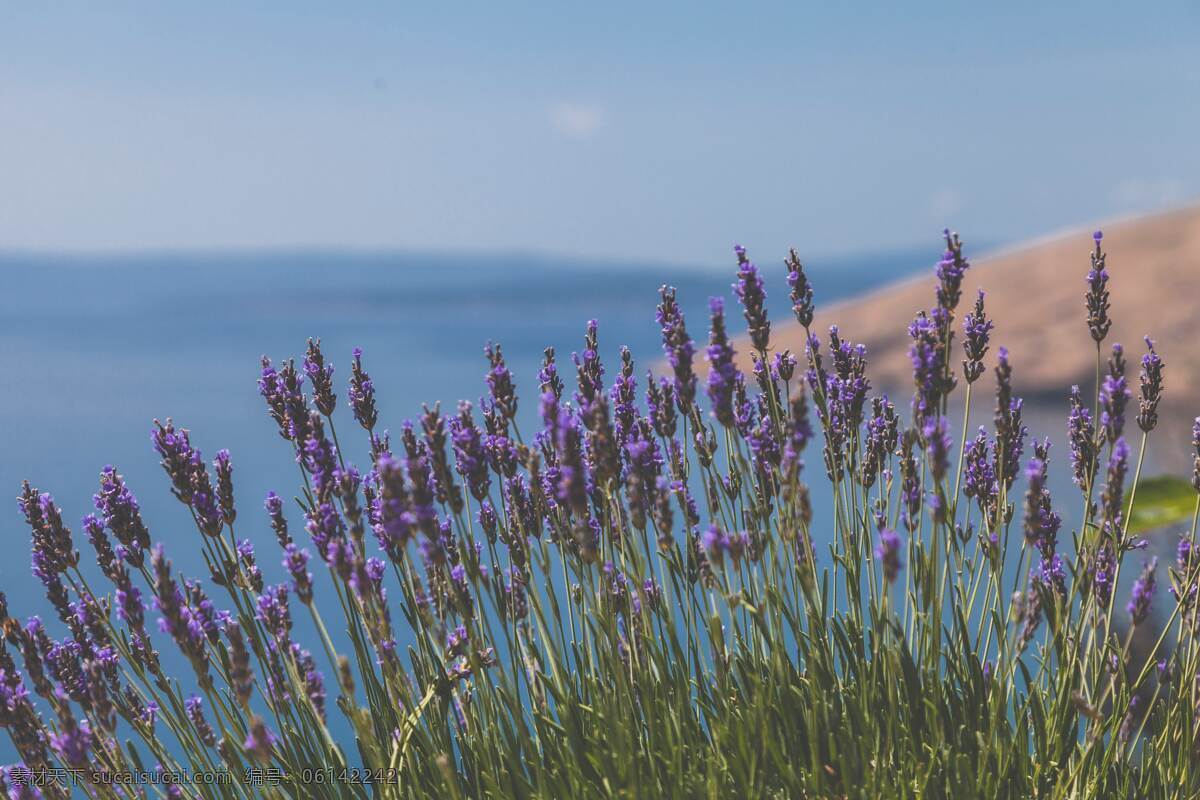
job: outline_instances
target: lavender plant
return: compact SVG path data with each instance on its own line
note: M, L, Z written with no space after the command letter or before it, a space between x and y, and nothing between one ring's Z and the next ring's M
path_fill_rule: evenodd
M208 463L181 426L155 421L150 438L207 572L184 576L144 522L133 492L115 466L101 471L94 512L83 519L86 559L52 496L26 483L17 502L32 535L33 569L58 620L18 619L0 595L0 719L22 761L0 773L9 796L340 797L840 796L1025 797L1196 796L1200 747L1200 650L1195 537L1200 495L1173 567L1144 562L1124 604L1120 574L1139 545L1129 527L1147 443L1163 393L1165 367L1151 340L1141 362L1137 458L1125 440L1129 382L1119 344L1102 369L1102 344L1111 326L1105 255L1095 234L1081 332L1097 343L1097 387L1090 403L1072 387L1067 424L1069 468L1084 508L1063 542L1064 506L1050 495L1051 443L1029 440L1006 348L995 348L993 425L968 434L973 392L983 391L995 327L981 294L957 322L966 259L958 236L948 231L932 306L909 326L914 393L907 422L886 395L871 396L866 350L832 327L825 345L813 330L814 290L795 251L785 258L787 291L807 342L806 364L771 347L764 277L738 246L736 290L754 357L752 374L740 372L722 298L713 298L704 378L674 288L662 287L657 313L668 370L639 386L630 351L607 380L596 321L588 323L572 389L547 348L535 400L541 427L528 439L518 430L518 387L499 345L487 345L486 398L445 415L436 405L391 436L380 428L373 383L356 348L340 415L333 367L313 338L300 365L263 358L257 387L299 474L296 488L267 496L258 514L236 503L234 458L224 449ZM832 518L814 518L803 454L818 445ZM193 775L191 782L124 786L114 775ZM266 557L240 534L269 526L280 549ZM288 581L267 585L258 559L279 559ZM1171 599L1155 608L1155 587L1169 580ZM1200 494L1200 417L1193 482ZM232 779L201 785L194 777L228 774ZM950 418L962 414L962 436L955 442Z

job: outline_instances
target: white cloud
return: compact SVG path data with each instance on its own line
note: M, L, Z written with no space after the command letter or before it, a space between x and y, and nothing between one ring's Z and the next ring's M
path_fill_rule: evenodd
M604 111L599 105L574 103L559 103L549 109L550 122L555 131L564 136L576 139L584 139L589 138L600 128L604 121Z

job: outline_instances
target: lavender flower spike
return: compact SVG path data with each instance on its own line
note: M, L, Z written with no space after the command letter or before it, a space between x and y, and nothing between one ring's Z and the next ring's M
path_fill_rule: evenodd
M1158 420L1157 409L1163 393L1163 361L1155 350L1153 341L1147 336L1143 338L1149 351L1142 357L1140 379L1141 397L1139 401L1139 411L1137 422L1142 431L1148 433L1156 427Z
M685 415L689 414L695 398L697 381L693 367L696 346L687 333L684 317L676 301L676 289L665 285L660 288L661 303L657 306L656 317L661 329L663 349L674 375L674 393L680 412Z
M900 537L895 531L888 529L880 530L880 541L875 550L876 557L881 563L884 576L888 583L894 583L897 579L900 570L903 566L900 557L902 542Z
M1069 400L1070 408L1068 419L1068 437L1075 483L1081 489L1087 491L1094 477L1097 460L1095 436L1095 427L1090 410L1084 406L1078 386L1072 386Z
M1193 441L1194 458L1192 482L1193 486L1200 493L1200 417L1196 417L1194 421L1193 430Z
M248 735L243 745L248 756L261 763L269 763L276 738L267 728L263 719L257 715L251 719Z
M332 377L334 372L333 364L326 364L320 348L320 340L310 338L307 343L307 352L303 363L304 369L312 385L314 403L321 414L327 417L331 415L335 409L337 397L333 387Z
M485 354L488 359L490 366L486 379L493 403L503 416L510 421L517 415L517 398L511 373L506 364L499 344L488 343L485 348Z
M1125 420L1125 411L1128 401L1131 396L1125 376L1125 364L1122 345L1114 343L1112 347L1112 354L1108 361L1108 374L1103 380L1100 391L1101 412L1099 421L1108 442L1113 445L1123 434Z
M236 515L233 492L232 474L233 469L229 450L223 449L217 453L214 465L217 477L217 501L226 525L233 525Z
M785 261L788 271L787 280L790 290L790 296L797 321L807 330L811 325L814 313L813 289L804 271L803 266L795 249L789 249L789 253Z
M710 298L711 325L710 342L706 352L710 365L707 387L708 396L712 404L714 414L724 427L733 427L735 420L733 402L738 373L734 360L734 350L729 340L725 325L723 300L718 297Z
M743 307L752 344L760 353L765 354L769 344L770 324L765 307L766 295L762 279L755 264L749 261L744 247L736 245L734 249L738 259L738 279L733 288Z
M18 498L18 505L31 529L35 572L44 582L52 575L64 572L79 563L80 554L74 550L71 531L63 522L60 511L50 494L41 493L27 481L23 481L22 493Z
M945 229L943 233L947 248L936 268L936 273L939 280L937 291L938 306L951 314L955 310L961 296L961 284L966 271L971 266L962 253L962 243L957 233Z
M363 428L369 432L373 430L377 422L377 412L375 404L373 383L362 366L362 348L354 348L353 353L354 360L348 393L348 399L356 419Z
M1131 616L1133 625L1137 626L1144 622L1148 616L1151 609L1156 586L1155 572L1158 560L1155 558L1146 564L1141 574L1134 584L1131 597L1126 609Z
M947 420L944 416L938 415L927 420L924 425L921 436L925 439L931 472L934 482L940 482L946 474L949 466L950 451L952 447L952 440L949 433L949 425Z
M93 498L94 505L108 528L123 548L122 556L133 568L140 568L144 561L144 553L151 547L150 534L140 515L140 508L136 499L114 467L110 465L103 469L100 476L100 490Z
M978 293L974 311L964 315L964 351L966 358L963 363L964 376L968 384L972 383L982 375L984 368L982 361L989 347L990 332L994 328L992 321L986 318L984 308L985 293L982 289Z
M1091 268L1087 276L1088 290L1086 294L1087 322L1092 338L1099 344L1107 335L1112 323L1108 315L1109 307L1108 275L1105 268L1105 255L1101 248L1102 232L1097 230L1093 235L1094 249L1091 255Z
M191 695L185 702L186 713L201 741L208 747L215 747L217 742L215 732L204 716L202 708L202 699L196 695Z

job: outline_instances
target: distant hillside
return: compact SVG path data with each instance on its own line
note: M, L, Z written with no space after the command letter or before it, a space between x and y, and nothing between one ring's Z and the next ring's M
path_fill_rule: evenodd
M1138 364L1145 347L1141 337L1150 334L1166 363L1166 397L1155 449L1173 468L1190 461L1191 422L1200 409L1200 207L1105 225L1103 244L1110 276L1112 330L1104 345L1119 342L1126 346L1130 384L1136 396ZM966 277L957 320L956 362L961 360L961 317L969 308L979 287L987 291L987 313L996 323L987 362L993 366L997 344L1008 347L1018 393L1063 399L1071 383L1089 389L1094 383L1095 348L1085 325L1084 294L1093 229L1082 229L1046 238L984 258L972 259L969 231L963 233L972 267ZM829 325L838 323L845 338L868 345L870 376L875 386L908 396L911 384L906 327L918 310L932 307L935 281L931 264L923 276L887 286L854 300L822 306L819 277L815 285L818 309L813 328L823 336ZM777 323L772 333L773 347L803 354L803 330L794 323ZM737 350L748 368L749 343L743 340ZM990 390L993 385L990 372L980 382Z

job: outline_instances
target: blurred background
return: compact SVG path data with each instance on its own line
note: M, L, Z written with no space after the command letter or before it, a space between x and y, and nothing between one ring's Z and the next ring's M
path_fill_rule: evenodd
M536 413L535 373L544 346L555 345L565 368L593 317L611 372L619 344L632 347L641 374L661 357L653 315L660 283L676 284L695 339L705 339L707 297L730 291L734 242L744 243L764 270L780 341L792 346L782 258L793 245L806 261L823 310L838 299L840 320L886 321L894 341L869 340L887 352L931 289L875 292L876 305L854 305L853 297L930 270L941 254L943 226L961 231L971 258L1001 249L1011 256L981 270L1005 311L996 336L1013 336L1019 387L1059 402L1041 435L1061 432L1062 393L1092 362L1048 368L1042 356L1069 340L1086 349L1082 295L1093 226L1129 218L1111 234L1117 319L1174 320L1161 349L1184 376L1195 331L1189 307L1197 289L1200 217L1194 210L1142 218L1191 205L1200 192L1200 13L1194 3L1008 3L1002 8L930 2L897 5L612 3L569 8L547 3L370 4L262 3L53 5L0 1L0 494L14 499L24 478L54 495L77 532L104 464L115 463L139 498L154 538L166 542L185 571L199 569L191 519L171 497L148 438L153 418L175 417L209 458L222 446L233 452L241 534L257 542L268 581L283 577L260 503L267 490L294 493L295 468L256 391L260 355L302 357L307 336L320 337L343 390L356 345L379 390L382 424L394 431L425 402L475 400L483 393L484 343L501 342L517 377L525 420ZM27 561L28 533L13 502L0 518L10 557L0 560L0 583L18 616L47 610ZM367 463L366 439L354 435L343 397L339 414L350 461ZM1073 326L1064 340L1030 337L1058 318ZM1168 378L1168 395L1200 401L1184 382ZM1069 231L1047 251L1041 237Z

